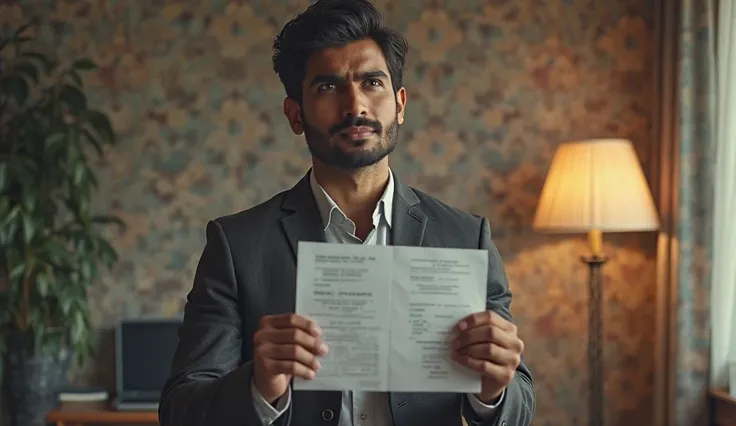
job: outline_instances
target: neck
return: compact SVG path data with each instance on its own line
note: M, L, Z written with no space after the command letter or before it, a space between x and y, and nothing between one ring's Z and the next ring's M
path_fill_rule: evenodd
M387 185L390 171L387 159L384 159L378 163L369 167L353 170L336 169L316 160L313 161L313 172L317 181L325 190L345 214L358 225L372 223L372 214Z

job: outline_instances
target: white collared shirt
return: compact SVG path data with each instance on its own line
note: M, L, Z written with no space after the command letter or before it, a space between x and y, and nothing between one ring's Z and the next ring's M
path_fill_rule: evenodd
M346 216L315 178L314 173L310 172L310 184L321 217L327 243L338 243L374 245L391 245L391 231L393 210L394 184L393 172L389 171L389 179L385 190L373 212L373 228L363 241L355 235L356 224ZM343 391L342 396L342 405L338 426L393 426L387 392L361 392ZM251 385L256 411L262 420L264 426L270 425L287 410L291 400L291 390L273 406L260 396L255 388ZM468 395L469 403L480 416L491 415L498 404L491 406L482 403L473 395Z
M373 228L364 241L355 236L356 224L346 216L320 184L316 180L314 173L310 173L310 183L323 223L323 229L326 235L326 241L332 243L345 243L371 245L390 245L390 233L393 209L394 187L393 175L389 171L389 179L385 189L372 214Z

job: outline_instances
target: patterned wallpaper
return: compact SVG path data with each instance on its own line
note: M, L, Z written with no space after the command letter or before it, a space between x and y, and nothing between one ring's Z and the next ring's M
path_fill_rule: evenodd
M600 136L631 137L645 165L649 162L653 1L636 0L493 0L377 0L390 24L405 32L411 46L405 78L408 95L407 118L391 165L406 181L462 209L489 216L515 294L512 309L527 345L526 358L534 373L538 395L537 425L578 425L586 422L586 269L578 258L586 249L584 236L544 236L529 230L535 205L556 144L567 139ZM271 40L282 24L308 4L307 0L27 1L0 4L0 26L19 22L33 10L47 22L42 35L62 55L89 55L102 67L86 81L94 101L111 113L123 143L96 166L103 189L97 204L122 216L130 226L126 233L112 236L123 260L91 293L93 313L102 330L122 316L173 315L181 310L204 240L206 220L251 206L296 183L310 163L303 139L293 136L280 110L284 92L271 68ZM605 238L611 260L605 270L606 405L609 425L649 425L651 421L654 315L654 235L613 235ZM106 338L98 362L75 375L79 382L112 384L111 342Z

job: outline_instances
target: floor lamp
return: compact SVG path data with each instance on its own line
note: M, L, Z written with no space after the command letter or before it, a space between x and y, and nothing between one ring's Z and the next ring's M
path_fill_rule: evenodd
M651 231L658 229L659 221L653 198L635 151L630 141L623 139L592 139L563 143L556 151L541 194L534 220L533 228L548 232L571 233L587 233L590 252L580 258L589 267L589 322L587 350L589 367L589 425L604 426L602 338L603 334L602 290L603 279L602 268L607 260L602 249L602 232L618 232Z

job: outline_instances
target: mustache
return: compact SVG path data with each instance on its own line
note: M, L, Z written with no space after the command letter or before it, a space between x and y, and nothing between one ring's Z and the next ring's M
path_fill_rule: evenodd
M357 117L347 117L346 119L330 128L329 133L332 136L336 135L339 132L351 127L356 126L363 126L368 127L372 129L377 133L382 134L383 127L381 123L377 121L366 118L366 117L359 116Z

